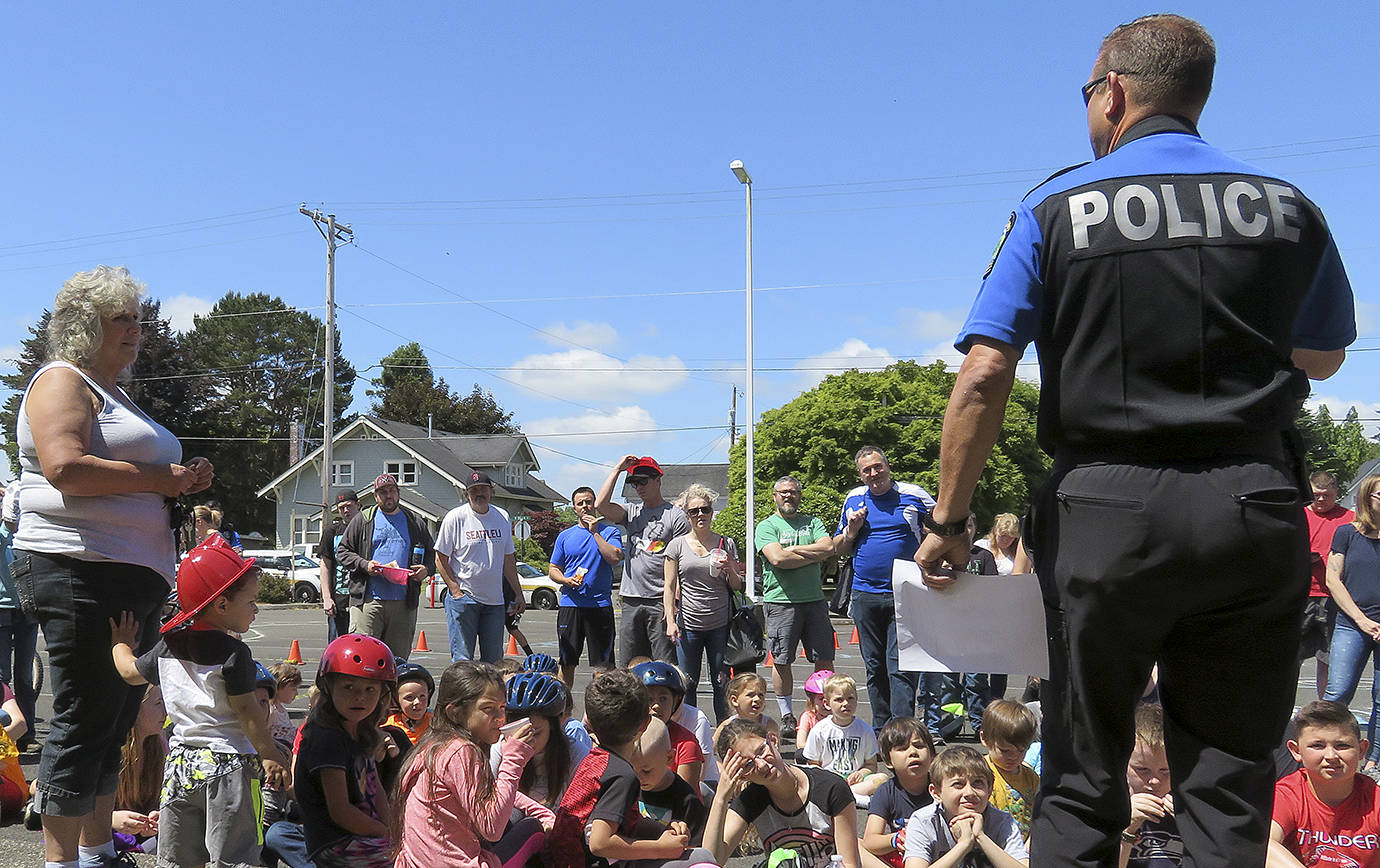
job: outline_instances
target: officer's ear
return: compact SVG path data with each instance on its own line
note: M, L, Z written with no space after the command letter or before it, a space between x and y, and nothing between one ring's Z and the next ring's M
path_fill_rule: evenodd
M1127 78L1116 72L1109 72L1107 76L1107 83L1102 94L1095 95L1094 100L1100 96L1103 103L1101 110L1109 121L1117 122L1126 112L1128 99L1127 88Z

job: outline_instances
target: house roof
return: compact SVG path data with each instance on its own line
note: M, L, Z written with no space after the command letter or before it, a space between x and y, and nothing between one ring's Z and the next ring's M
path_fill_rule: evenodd
M530 463L537 464L535 455L524 435L462 435L434 429L429 437L426 428L366 415L362 415L341 429L332 439L336 445L349 440L358 428L364 426L371 427L464 489L464 480L476 469L500 468L506 465L521 451ZM500 473L493 474L495 494L520 499L530 499L549 502L564 502L566 498L528 471L522 487L504 486ZM259 490L256 496L262 496L286 480L319 455L322 450L318 447Z
M663 473L662 484L662 496L668 500L674 501L691 483L697 482L715 491L719 496L714 505L716 512L728 504L728 479L729 463L709 463L707 464L660 464ZM641 501L635 490L625 479L623 492L624 500L631 502Z

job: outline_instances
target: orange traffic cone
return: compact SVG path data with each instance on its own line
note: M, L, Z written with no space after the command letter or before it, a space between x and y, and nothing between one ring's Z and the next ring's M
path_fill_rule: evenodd
M851 637L849 641L850 645L860 645L859 633L856 625L853 629Z
M803 643L802 644L799 654L799 659L808 659Z
M519 653L516 638L510 634L505 654L509 656L517 656Z
M299 642L296 638L291 643L290 650L285 662L299 665L303 663Z
M769 649L767 653L765 661L765 665L769 667L775 667L775 661L773 655Z
M412 650L414 652L431 652L427 643L425 631L420 631L416 645Z
M837 634L835 633L833 636L835 650L839 650L841 647Z

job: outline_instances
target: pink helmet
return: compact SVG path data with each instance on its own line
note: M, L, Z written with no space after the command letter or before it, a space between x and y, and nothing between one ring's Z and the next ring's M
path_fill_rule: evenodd
M328 674L341 674L394 683L397 676L395 658L386 644L377 638L359 634L347 634L331 642L323 653L317 677L318 681Z
M805 692L809 694L822 695L824 681L836 674L831 670L820 670L811 674L806 680L804 686Z

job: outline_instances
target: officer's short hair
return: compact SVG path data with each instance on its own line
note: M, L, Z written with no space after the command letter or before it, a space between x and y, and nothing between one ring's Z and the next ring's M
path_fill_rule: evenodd
M591 496L595 496L594 490L588 486L581 486L572 491L571 500L573 503L574 498L585 492L589 493Z
M1117 71L1126 75L1126 87L1140 104L1161 109L1191 108L1196 113L1206 102L1211 89L1215 62L1215 45L1207 31L1195 21L1175 14L1155 14L1141 17L1115 28L1102 42L1095 72Z

